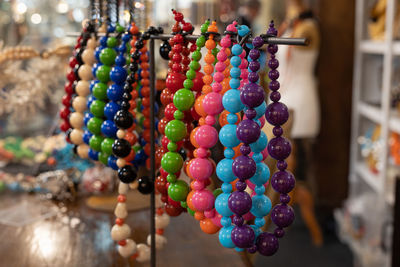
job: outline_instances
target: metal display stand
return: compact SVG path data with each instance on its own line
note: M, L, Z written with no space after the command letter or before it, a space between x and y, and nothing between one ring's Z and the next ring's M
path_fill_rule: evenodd
M155 183L155 175L156 171L155 166L155 114L154 110L155 96L155 84L156 80L155 67L155 40L167 40L174 36L170 34L160 34L158 35L151 35L149 42L149 56L150 78L150 130L151 134L150 139L150 171L149 176L152 182ZM151 258L150 267L156 267L156 255L155 236L156 232L155 225L155 193L153 189L150 199L150 215L151 253ZM308 40L305 38L283 38L265 35L261 35L264 41L264 44L289 45L293 45L304 46L308 45ZM186 40L197 40L201 35L185 35ZM67 36L72 37L78 36L80 33L67 33ZM217 41L220 41L222 35L217 35L213 38ZM248 38L246 42L251 44L252 38ZM104 33L98 33L98 36L104 36Z
M154 40L167 40L174 36L170 34L161 34L159 35L151 35L149 42L150 75L150 126L151 136L150 143L151 147L150 164L150 177L154 184L155 180L155 116L154 112L155 94L155 84L156 80L155 67L155 47ZM154 189L151 195L151 201L150 205L151 213L151 221L150 225L151 229L151 267L155 267L156 265L155 233L155 194ZM263 38L265 44L290 45L300 45L304 46L308 44L308 40L304 38L283 38L275 37L264 35ZM201 35L187 35L184 37L188 40L197 40ZM219 41L221 36L215 36L214 40ZM249 43L253 40L250 38L246 41Z

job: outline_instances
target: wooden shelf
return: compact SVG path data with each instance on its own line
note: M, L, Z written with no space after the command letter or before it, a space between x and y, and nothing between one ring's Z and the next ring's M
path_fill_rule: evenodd
M399 134L400 134L400 118L397 112L393 112L389 120L389 128L390 130Z
M384 54L385 50L385 45L386 45L384 41L379 41L365 40L360 42L360 46L359 48L361 52L371 54Z
M360 42L359 48L361 52L369 54L375 54L382 55L385 53L386 49L386 45L387 45L385 41L364 40ZM396 55L400 55L400 41L394 41L392 45L393 49L393 54Z
M360 102L358 105L359 113L370 120L374 122L374 123L381 124L382 113L380 108L376 106L369 104L368 104L364 102Z
M383 185L379 179L380 179L379 175L372 173L364 162L358 162L356 166L356 173L378 194L383 194L384 190Z
M358 110L361 115L375 123L381 125L382 123L382 111L380 107L365 103L366 102L360 102L358 105ZM389 129L394 132L400 134L400 117L396 111L392 111L390 115L389 122Z

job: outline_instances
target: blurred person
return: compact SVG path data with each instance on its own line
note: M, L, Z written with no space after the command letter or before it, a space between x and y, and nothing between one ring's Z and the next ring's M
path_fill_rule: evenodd
M254 29L254 23L256 19L260 13L261 7L261 2L258 0L246 0L243 5L239 8L239 12L238 24L243 25L245 25L252 29L253 27Z

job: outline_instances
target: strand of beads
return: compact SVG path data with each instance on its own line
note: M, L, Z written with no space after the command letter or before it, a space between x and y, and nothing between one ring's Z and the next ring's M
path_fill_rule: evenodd
M129 238L131 234L131 229L129 225L125 223L128 213L126 205L127 195L129 188L128 184L120 182L119 184L118 191L119 195L117 204L114 213L116 217L115 223L111 230L111 236L114 241L118 243L118 251L121 256L125 258L131 257L139 262L147 262L150 258L151 235L148 235L147 240L147 244L141 243L137 244L133 239ZM157 212L155 216L156 231L155 242L156 249L162 249L167 242L166 238L163 236L164 228L169 225L170 220L169 216L160 209L161 201L157 201L158 205Z
M130 73L124 88L123 100L121 103L121 109L115 114L114 121L120 130L119 129L117 138L112 146L113 155L119 158L117 161L119 179L124 183L132 183L137 178L136 170L132 164L124 159L130 155L132 151L131 145L127 139L123 139L126 135L127 129L131 128L133 124L133 117L129 110L131 107L129 101L131 100L130 95L133 90L135 90L132 85L136 84L136 76L134 71ZM131 63L129 67L131 70L138 70L138 64L140 57L140 51L145 45L151 34L157 34L161 33L160 29L151 27L139 37L135 44L135 49L131 56ZM151 193L153 189L153 182L147 177L142 177L139 180L139 185L138 189L141 193L146 194Z
M223 183L221 187L222 193L217 198L215 202L215 207L219 214L223 216L221 219L222 228L219 233L219 239L221 244L225 247L234 249L235 245L232 241L231 235L233 228L231 224L231 217L233 214L228 205L228 199L232 191L232 186L231 184L235 179L232 169L233 159L235 153L233 148L239 145L240 142L236 135L236 124L240 119L240 112L243 110L244 106L240 100L240 93L238 89L240 85L240 77L241 71L239 67L242 61L240 55L242 55L243 49L239 44L232 45L232 52L233 56L230 60L232 67L230 71L231 80L229 84L231 88L223 95L222 102L225 110L229 112L227 116L227 124L222 127L219 134L220 141L226 148L224 152L225 158L218 163L216 170L217 175ZM227 27L227 31L234 33L238 32L235 26L238 23L234 22ZM221 43L223 44L230 41L231 35L227 34L222 40Z
M219 227L214 226L219 224L219 218L217 213L213 210L214 206L214 196L209 190L205 189L205 184L206 180L209 180L214 168L213 164L208 159L196 157L190 161L187 168L189 176L192 179L191 186L192 191L187 195L187 203L189 208L189 212L198 219L199 212L203 212L207 218L200 219L200 226L203 231L207 233L212 234L218 231ZM201 48L206 44L205 35L209 28L210 24L208 19L201 27L202 34L197 41L197 51L194 52L192 56L193 62L189 65L192 67L197 67L198 72L200 69L200 65L196 64L201 58ZM196 74L194 69L188 73L188 79L190 75L193 79ZM192 141L193 146L199 147L193 139ZM184 84L189 83L192 87L193 83L187 82L187 79Z
M203 78L204 85L202 90L204 94L202 101L202 107L203 111L200 126L195 130L194 137L196 143L194 147L198 147L194 153L195 157L189 167L190 173L194 180L192 184L192 188L194 192L191 199L192 204L195 210L195 219L200 221L200 226L203 231L210 234L216 233L220 227L220 218L219 214L215 212L214 206L215 198L212 192L205 188L211 183L210 178L215 169L215 164L209 158L211 153L209 149L216 145L218 138L218 134L216 130L213 126L216 121L215 116L219 114L223 110L222 101L222 97L219 92L221 91L222 87L221 83L224 77L222 72L218 72L215 85L211 86L213 79L212 75L214 71L213 63L215 62L215 57L212 52L216 47L216 43L213 36L219 31L214 20L208 28L209 37L205 44L208 52L205 56L205 60L206 64L203 69L205 74Z
M87 128L89 120L94 117L92 113L89 112L90 106L94 99L95 100L94 96L92 95L95 85L100 81L97 79L92 79L89 86L90 92L91 93L88 97L86 103L87 111L84 116L84 120L85 128L83 136L83 140L85 144L89 145L88 157L93 160L97 161L99 152L96 151L90 148L90 140L93 135ZM92 76L96 78L96 71L102 64L100 61L100 54L103 49L107 47L107 36L104 36L99 39L98 45L94 51L95 62L92 68ZM105 32L107 29L105 23L97 30L100 32Z
M183 158L185 161L183 170L185 171L188 163L193 156L193 152L194 148L190 141L190 132L194 129L193 120L193 116L189 109L184 112L184 117L183 121L184 121L187 129L187 133L186 137L182 141L182 146L184 147L177 151L183 156ZM191 61L189 56L191 52L193 53L197 48L196 41L192 40L190 41L185 38L183 43L182 54L183 58L182 59L182 73L185 75L190 68ZM194 28L192 24L183 20L181 21L182 27L183 35L192 34L194 30ZM202 76L196 75L193 81L193 86L190 90L197 92L201 90L203 84L196 84L196 78L198 82L199 81L203 81L201 79ZM182 202L184 208L188 208L184 201ZM196 72L197 75L200 72ZM188 47L190 43L190 48Z
M101 100L97 100L96 104L92 105L96 100L93 94L94 88L95 87L107 88L107 83L109 80L109 73L111 70L111 66L114 62L117 53L112 48L108 49L108 44L109 34L115 31L115 27L110 24L107 28L107 33L99 41L100 45L95 50L95 57L97 62L92 69L92 73L96 79L91 82L90 87L92 93L87 100L87 108L91 111L85 114L84 121L88 130L84 133L84 141L88 143L90 148L88 154L89 158L96 161L99 160L99 156L101 151L101 145L103 138L101 135L101 126L103 122L104 108L106 103ZM102 51L106 49L106 53ZM108 65L103 62L108 62ZM96 116L97 113L100 116Z
M117 136L124 139L129 142L130 146L136 146L138 149L133 148L128 156L124 160L129 162L130 160L135 166L139 165L136 159L138 150L139 151L140 147L137 143L139 136L137 129L136 119L137 117L136 109L138 108L137 103L139 94L137 89L138 81L138 64L134 63L133 59L129 58L128 59L129 74L124 88L125 92L130 92L130 97L126 98L129 99L129 112L132 116L133 119L131 127L125 131L124 130L117 132ZM129 55L133 54L136 50L135 44L141 34L136 24L132 22L128 30L131 35ZM119 165L123 166L124 164L122 161Z
M246 118L239 123L236 130L236 134L239 140L243 142L243 144L240 148L241 155L235 159L232 165L233 174L239 179L236 183L237 190L231 194L228 200L229 207L235 215L233 220L236 226L233 228L231 236L233 243L239 248L248 248L252 247L255 241L255 232L253 228L244 223L244 218L242 217L252 209L252 200L249 194L245 191L246 187L246 181L255 175L257 166L254 160L249 155L251 151L250 144L256 142L260 135L261 129L259 125L253 120L257 114L254 108L260 105L264 99L264 91L257 83L249 83L244 85L241 91L240 96L241 102L249 109L245 112ZM255 45L258 45L254 48L259 48L263 43L256 42Z
M271 89L270 99L272 103L268 105L265 115L267 121L274 126L273 133L275 136L268 144L268 151L272 158L276 159L278 171L273 174L271 178L271 186L280 194L280 204L275 205L271 212L271 219L277 226L273 233L263 233L259 235L256 242L258 251L263 255L268 256L272 255L278 250L279 246L278 239L284 236L284 232L283 228L288 226L294 221L294 214L293 210L288 204L290 200L288 193L295 187L295 178L290 172L286 170L287 166L285 159L290 155L291 149L290 143L286 138L282 136L283 130L281 126L288 120L289 115L287 107L283 103L279 102L280 98L280 94L277 90L281 87L277 80L279 76L278 68L279 63L275 56L278 49L277 45L270 44L268 47L268 52L270 56L268 63L270 70L268 75L271 80L268 87ZM274 23L271 21L267 34L277 36L277 31L274 27Z
M141 145L143 146L143 150L145 162L147 169L150 169L150 157L149 159L151 149L150 146L150 140L151 136L150 131L150 90L149 83L150 85L149 76L149 72L148 53L146 45L141 48L140 63L140 69L141 67L140 76L140 83L141 87L140 90L140 94L142 98L141 104L143 108L142 113L144 117L143 122L143 127ZM155 138L157 138L156 132L155 134ZM149 34L148 32L143 34ZM155 109L157 108L155 105Z
M63 121L60 126L60 128L62 131L67 133L70 128L72 127L69 123L69 116L71 112L72 97L75 93L75 86L76 86L75 82L78 78L76 74L75 74L79 68L79 66L83 63L81 59L81 49L83 38L83 33L85 29L83 29L81 35L77 38L77 42L74 48L73 55L70 59L69 64L70 70L66 77L68 81L64 86L65 94L62 99L62 103L64 106L64 108L60 110L60 117ZM66 139L69 143L70 141L68 134L66 135Z
M119 54L115 59L115 65L110 72L110 80L112 81L107 88L102 88L98 93L97 91L99 83L94 87L93 94L96 98L106 101L110 101L104 106L104 114L106 119L101 126L101 132L105 137L101 144L101 152L107 159L107 165L113 169L118 171L117 158L112 153L112 147L116 137L118 129L113 120L115 115L120 108L123 108L123 106L130 97L130 93L124 93L122 95L111 93L116 91L121 92L127 76L127 72L124 67L127 61L125 55L127 51L127 44L131 37L129 32L125 33L125 28L117 23L116 29L117 33L116 41L118 42L122 34L122 42L118 48L116 48ZM109 94L113 99L108 98ZM117 104L121 102L121 105Z
M150 259L150 254L151 236L147 236L147 244L136 244L133 240L128 238L132 229L123 221L127 216L127 211L125 203L126 199L126 194L129 188L128 183L133 182L136 178L136 173L132 166L127 164L126 160L121 158L116 161L119 168L118 175L120 179L118 203L114 213L117 217L116 222L111 231L111 235L114 241L118 242L119 245L118 250L121 256L134 258L141 263ZM162 32L161 29L157 29L150 27L135 43L135 49L131 55L132 59L131 63L129 67L132 72L130 74L126 84L124 96L134 90L133 86L136 82L135 70L138 70L138 62L141 56L139 50L142 49L146 42L150 38L150 34L157 34ZM115 115L115 121L118 126L122 126L118 133L119 138L124 138L127 132L126 129L132 128L133 120L132 114L127 111L128 103L120 104L123 108ZM159 249L163 247L167 241L162 235L165 227L169 224L169 216L161 211L158 206L156 217L156 248ZM126 144L127 140L122 139L119 143L117 138L113 146L113 152L118 156L124 156L120 153L128 154L128 147L131 151L130 145ZM153 183L146 177L139 178L138 190L145 194L150 193L153 189ZM132 30L133 35L137 30L137 28ZM128 98L124 98L123 102L127 102Z
M179 177L181 168L183 163L183 159L179 153L173 152L166 157L163 156L167 155L169 139L165 136L161 139L162 146L158 152L161 157L161 161L160 176L156 178L157 187L162 196L161 199L165 204L165 210L169 216L179 216L184 210L181 206L180 202L175 201L168 197L168 193L169 183L166 178L171 171L177 171L171 173L178 177ZM169 67L166 82L166 87L161 94L160 99L164 107L164 118L161 119L158 124L158 129L161 135L165 135L165 127L168 122L173 119L173 115L176 109L173 104L173 93L183 87L183 83L185 79L184 75L180 73L181 69L180 65L175 63L175 59L179 59L180 50L171 51L169 54L170 59L168 65ZM173 11L175 20L176 22L172 28L172 33L174 36L169 41L169 45L174 46L176 41L183 41L182 35L180 34L181 30L180 24L183 19L183 14L175 11ZM180 159L182 163L179 168ZM174 164L175 160L178 165ZM164 168L165 166L169 171ZM173 167L169 169L169 166Z
M178 144L177 143L187 136L187 128L183 122L184 114L177 108L176 103L183 104L180 108L184 108L184 103L180 103L180 98L185 98L189 101L188 105L191 105L191 91L186 95L183 94L188 91L182 91L175 97L179 89L183 87L185 83L183 85L178 87L172 86L168 86L176 73L181 77L182 68L181 64L184 39L182 34L178 33L173 38L172 54L172 59L174 63L172 66L172 71L167 79L167 87L173 92L173 102L167 105L165 115L169 121L166 125L164 130L165 134L169 141L167 146L168 152L164 154L161 160L161 167L168 173L167 180L169 184L168 189L168 194L169 198L176 202L179 206L181 201L185 201L189 190L189 188L186 182L182 180L177 180L177 174L182 169L183 163L183 157L177 152L178 148ZM178 13L175 13L176 20L181 22L183 18L182 16L177 17Z
M83 109L77 109L70 115L69 122L73 129L70 134L70 137L73 144L77 145L76 150L77 154L82 158L88 158L88 154L89 146L83 141L83 137L84 133L82 129L84 124L84 112L86 109L86 98L90 93L90 81L93 77L92 72L92 66L95 61L94 54L94 50L96 47L96 40L93 35L88 41L85 49L82 54L82 60L84 64L79 68L78 73L80 79L76 86L76 92L78 97L77 101L82 101L82 105L74 105ZM88 25L87 29L89 33L94 31L94 25Z
M205 39L205 35L207 31L208 27L210 23L210 20L206 20L204 24L202 24L200 28L201 30L201 35L196 41L197 49L193 52L192 56L192 60L190 64L190 69L187 73L187 81L189 78L191 82L184 82L192 85L192 91L195 95L196 100L201 94L202 85L201 87L195 84L194 80L203 75L200 71L201 69L199 62L202 56L201 54L201 50L204 46L206 41ZM194 193L193 189L194 185L194 181L191 181L191 190L187 196L186 200L187 204L187 209L190 215L194 216L196 210L192 203L192 197ZM193 180L194 178L191 173L190 168L193 161L192 159L188 159L188 162L184 169L189 177ZM191 144L193 148L198 147L196 143L193 138L193 131L189 133L190 139ZM194 105L191 109L191 113L194 118L198 119L198 115L195 110ZM193 154L189 152L188 154ZM193 156L191 155L190 158Z
M85 28L83 36L82 45L80 49L79 56L78 56L80 64L75 70L76 80L74 84L74 90L77 95L72 99L72 106L75 111L70 116L69 120L70 128L67 134L68 138L71 143L75 144L74 148L75 154L77 151L77 145L82 144L83 140L83 131L81 130L82 126L79 125L79 120L74 120L81 116L77 114L82 114L86 109L86 97L82 93L80 89L82 85L81 81L81 77L84 73L79 71L82 68L86 70L87 69L82 59L82 54L86 49L87 43L90 37L90 34L85 26ZM76 128L70 124L73 120L75 126L79 126ZM78 83L81 86L78 89ZM86 71L84 72L88 75ZM80 93L77 92L80 91ZM72 115L72 120L71 119Z
M89 131L94 135L90 137L89 144L90 148L97 152L98 152L97 157L99 161L106 165L108 164L108 157L110 156L105 149L105 145L107 142L112 144L112 138L104 138L102 134L102 126L104 122L104 109L108 100L106 93L107 89L107 85L110 81L110 74L112 66L114 65L117 53L114 48L116 47L118 41L116 37L109 36L110 33L115 31L116 27L109 24L107 31L106 45L108 46L101 50L99 57L100 61L103 65L97 67L96 74L96 78L100 81L94 85L92 92L93 97L92 97L89 110L93 116L88 122L87 127Z
M261 228L265 223L264 217L271 211L271 202L269 198L264 195L265 189L264 185L267 183L270 174L267 166L263 161L263 155L261 152L266 148L268 140L266 134L261 131L257 140L249 145L253 153L252 157L256 165L256 174L247 181L249 186L255 193L252 199L251 215L256 217L253 226L252 224L256 239L261 232ZM260 67L258 59L260 56L259 48L265 43L261 37L255 37L252 42L253 48L249 53L249 71L248 79L249 83L246 84L241 92L241 97L246 104L247 109L245 113L247 118L262 127L262 123L258 120L265 112L264 89L258 84L259 78L258 71ZM255 244L248 248L249 252L254 253L258 250ZM257 109L262 111L258 115ZM257 99L261 97L261 101Z
M239 90L241 90L246 83L247 85L248 79L248 68L247 70L248 65L248 61L246 58L246 50L244 49L243 48L242 55L239 56L242 58L242 62L240 66L238 67L241 69L241 73L240 78L241 78ZM239 36L243 38L248 35L250 34L250 30L248 26L244 25L238 25L238 32ZM245 44L248 48L252 48L252 45L247 43Z

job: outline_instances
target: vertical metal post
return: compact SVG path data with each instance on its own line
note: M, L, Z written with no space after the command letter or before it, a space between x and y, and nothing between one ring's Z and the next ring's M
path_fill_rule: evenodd
M151 148L150 153L150 178L154 185L155 179L155 113L154 109L155 99L155 79L156 81L155 72L155 62L154 39L150 38L149 42L150 50L149 48L150 66L150 134L151 132L150 145ZM155 189L151 192L150 205L150 213L151 219L150 217L151 237L151 266L154 267L156 266L156 260L155 237Z

